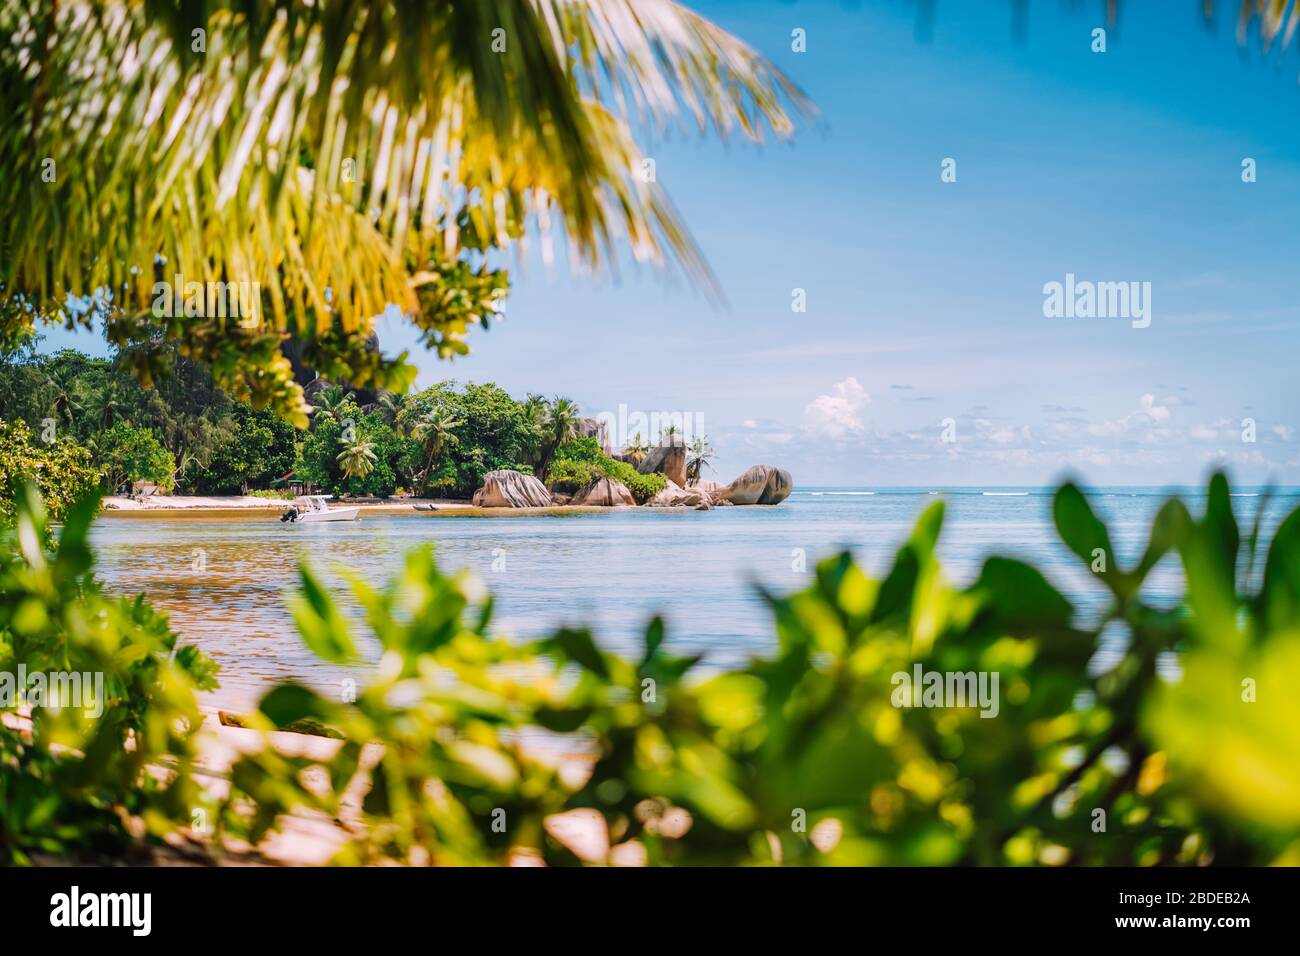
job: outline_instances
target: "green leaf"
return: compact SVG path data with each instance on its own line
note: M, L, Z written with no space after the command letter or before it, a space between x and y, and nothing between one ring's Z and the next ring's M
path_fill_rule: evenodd
M567 660L578 664L585 669L603 678L608 679L609 673L607 665L588 630L564 628L559 631L545 643L549 650L557 651Z
M278 728L285 728L299 721L309 720L326 721L335 714L335 707L309 688L295 683L282 683L263 696L258 709Z
M1153 522L1147 547L1141 560L1131 576L1134 590L1138 589L1150 572L1171 549L1177 546L1190 523L1186 515L1186 510L1181 501L1175 499L1166 502L1158 512Z
M331 597L308 567L304 563L300 568L301 591L291 603L294 620L305 643L319 658L334 663L344 663L357 657L348 624L335 605Z
M664 620L657 615L651 619L647 625L644 638L644 651L642 659L642 666L651 661L664 641L665 633Z
M1056 526L1062 539L1072 551L1084 561L1091 569L1099 557L1104 558L1105 572L1096 572L1110 585L1118 572L1116 555L1112 547L1108 532L1104 524L1094 513L1080 489L1072 483L1067 483L1058 490L1053 503L1053 513Z
M1271 630L1277 630L1295 626L1300 619L1300 508L1296 508L1281 524L1275 533L1266 561L1259 601Z
M1240 542L1226 479L1220 472L1211 478L1205 516L1182 535L1180 549L1187 585L1187 600L1197 632L1203 641L1221 644L1234 644L1241 640L1241 631L1236 580L1236 566Z
M1073 616L1073 606L1037 569L1020 561L1002 557L992 557L986 561L972 589L981 593L1004 625L1013 628L1023 626L1067 627Z

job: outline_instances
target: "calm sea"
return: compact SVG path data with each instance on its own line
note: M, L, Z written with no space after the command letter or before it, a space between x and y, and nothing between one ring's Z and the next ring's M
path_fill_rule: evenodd
M107 514L93 529L101 579L115 593L145 593L185 638L197 642L222 665L221 686L208 705L246 709L275 678L293 678L326 688L348 677L364 682L365 667L349 671L319 664L305 651L292 627L283 596L296 585L296 566L305 559L337 585L341 601L357 613L337 571L347 569L376 584L397 571L407 548L433 543L444 569L471 568L497 596L497 629L521 637L538 636L563 623L589 624L605 646L630 653L637 651L644 622L655 611L666 615L670 643L678 652L705 652L710 662L723 668L773 646L771 619L753 590L756 581L781 591L806 586L810 575L796 571L800 548L810 569L816 559L842 548L851 548L874 574L884 573L919 512L938 497L946 501L947 517L939 549L951 580L962 584L974 579L985 556L995 553L1030 559L1087 614L1096 614L1103 597L1079 562L1058 541L1051 520L1051 490L1016 488L881 488L800 488L777 507L721 508L708 512L643 509L562 515L437 516L413 511L363 515L354 522L286 526L272 513L206 516L199 513ZM1137 558L1166 489L1103 486L1090 492L1094 507L1109 521L1114 545L1125 562ZM1176 560L1166 559L1148 582L1155 600L1171 600L1182 585ZM1269 531L1300 502L1300 488L1275 490L1263 526ZM1244 536L1262 499L1258 488L1243 488L1234 500ZM1196 514L1203 508L1203 497L1195 491L1182 492ZM1105 646L1093 666L1104 667L1120 645Z

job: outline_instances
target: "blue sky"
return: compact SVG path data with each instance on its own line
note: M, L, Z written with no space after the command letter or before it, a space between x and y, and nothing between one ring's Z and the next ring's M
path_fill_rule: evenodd
M930 39L917 40L914 4L891 0L848 3L701 2L692 5L772 57L819 104L821 117L787 144L748 145L690 138L649 145L657 171L720 279L729 305L720 311L681 281L636 269L597 283L530 262L516 280L505 323L472 338L473 355L450 364L417 354L422 386L446 377L500 383L511 391L568 394L588 410L679 410L698 414L718 451L718 479L761 461L786 466L799 484L879 485L1040 484L1074 471L1092 483L1189 484L1223 460L1238 481L1300 484L1300 300L1296 295L1295 239L1300 228L1300 55L1264 56L1236 45L1230 10L1220 9L1218 30L1206 31L1193 4L1126 4L1102 54L1089 49L1104 4L1031 4L1027 35L1016 41L1008 3L940 3ZM1045 318L1043 286L1069 273L1081 280L1151 282L1151 325L1140 330L1123 318ZM414 348L410 331L385 320L380 338L387 349ZM1240 165L1247 156L1257 163L1257 182L1243 184ZM956 159L957 181L940 182L943 159ZM790 50L794 28L806 30L807 52ZM806 290L807 312L791 312L795 288ZM1255 420L1255 442L1242 441L1246 418Z

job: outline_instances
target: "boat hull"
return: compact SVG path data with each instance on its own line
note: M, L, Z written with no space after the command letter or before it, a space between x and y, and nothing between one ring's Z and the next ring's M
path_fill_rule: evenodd
M294 523L298 524L337 521L346 521L358 519L360 509L356 507L337 509L321 512L309 512L299 515Z

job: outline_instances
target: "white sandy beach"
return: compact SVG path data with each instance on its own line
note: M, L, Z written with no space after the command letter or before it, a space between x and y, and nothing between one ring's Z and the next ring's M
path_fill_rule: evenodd
M170 496L159 495L140 498L128 498L120 496L108 496L104 498L104 508L111 511L179 511L202 510L269 510L284 511L293 503L288 499L269 499L253 496ZM398 510L411 510L414 505L430 505L436 508L469 508L468 502L463 502L434 499L410 498L374 503L361 503L357 505L337 503L341 506L358 506L365 510L387 511Z

